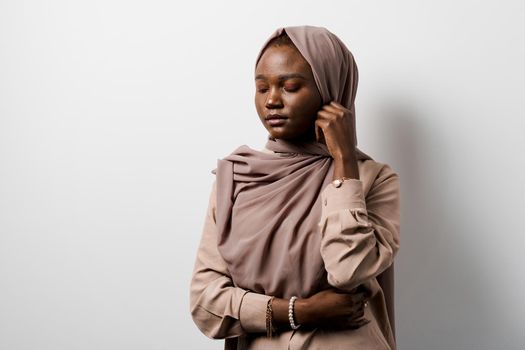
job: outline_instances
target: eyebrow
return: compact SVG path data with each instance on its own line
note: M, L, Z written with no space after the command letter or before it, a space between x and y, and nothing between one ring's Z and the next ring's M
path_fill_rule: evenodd
M279 81L280 80L284 80L294 78L298 78L306 80L306 79L302 74L296 73L292 73L288 74L283 74L278 76ZM266 76L262 74L259 74L255 76L255 80L264 79L266 78Z

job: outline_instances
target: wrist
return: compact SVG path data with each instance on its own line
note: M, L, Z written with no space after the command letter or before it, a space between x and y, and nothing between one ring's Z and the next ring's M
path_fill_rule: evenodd
M357 160L357 154L355 149L352 150L338 153L334 154L332 158L337 162L342 162L342 163L350 161Z
M312 318L313 318L311 306L308 298L304 299L297 299L294 304L294 314L296 322L296 323L301 325L304 324L309 324L312 322Z
M358 162L356 157L352 158L354 159L349 158L345 159L339 158L334 158L334 165L333 180L338 179L344 177L356 179L360 179L359 172Z

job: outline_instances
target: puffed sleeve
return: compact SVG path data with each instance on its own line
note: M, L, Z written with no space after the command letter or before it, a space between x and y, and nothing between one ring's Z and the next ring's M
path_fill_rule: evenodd
M380 274L392 264L399 248L400 240L399 230L400 226L400 190L399 177L387 163L383 165L369 191L365 202L362 180L352 179L344 181L339 188L329 184L321 191L322 205L322 212L319 224L322 236L321 245L321 254L324 261L329 283L333 286L343 290L350 291L367 280Z
M218 339L237 337L243 334L253 332L266 332L265 318L266 306L270 296L256 293L234 286L226 264L219 252L217 246L216 214L216 182L213 183L203 229L197 253L190 285L190 311L194 322L203 334L211 338Z

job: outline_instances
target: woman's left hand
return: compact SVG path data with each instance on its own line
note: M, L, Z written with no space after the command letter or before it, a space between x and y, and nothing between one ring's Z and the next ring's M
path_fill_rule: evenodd
M335 101L331 101L330 103L326 104L318 111L315 126L316 137L318 142L322 142L323 137L331 156L335 159L346 159L355 156L355 144L353 127L355 124L354 119L355 117L351 111Z

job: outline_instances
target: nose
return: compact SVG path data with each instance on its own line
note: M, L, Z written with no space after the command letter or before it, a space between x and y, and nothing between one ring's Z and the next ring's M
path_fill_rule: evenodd
M271 88L267 96L266 103L265 105L267 109L272 109L281 108L282 106L282 101L280 92L278 88Z

